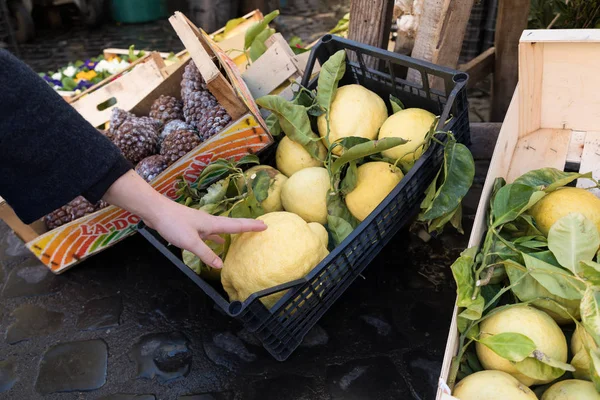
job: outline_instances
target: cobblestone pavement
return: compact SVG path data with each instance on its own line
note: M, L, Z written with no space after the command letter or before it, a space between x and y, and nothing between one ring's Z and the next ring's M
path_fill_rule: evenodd
M62 275L55 276L29 254L22 244L6 226L0 223L0 286L1 290L0 330L6 333L0 341L0 393L0 399L165 399L290 399L432 399L437 382L455 296L449 265L466 244L467 236L449 233L425 243L406 231L397 235L380 255L325 315L296 352L285 362L276 362L240 324L219 312L208 297L138 235L84 262ZM473 215L475 210L466 201L466 214ZM470 218L464 217L468 231Z

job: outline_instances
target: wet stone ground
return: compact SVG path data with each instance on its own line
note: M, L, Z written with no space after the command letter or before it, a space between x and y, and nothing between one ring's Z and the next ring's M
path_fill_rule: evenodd
M309 399L429 399L433 397L442 360L455 296L454 287L448 266L465 246L468 237L449 233L425 243L406 230L398 234L385 249L326 314L308 335L299 349L285 362L276 362L239 323L224 316L204 294L139 235L131 238L84 262L59 277L49 273L27 251L6 225L0 222L0 332L0 398L15 399L194 400ZM474 210L467 201L465 213L472 216ZM467 230L471 222L468 216L464 218Z

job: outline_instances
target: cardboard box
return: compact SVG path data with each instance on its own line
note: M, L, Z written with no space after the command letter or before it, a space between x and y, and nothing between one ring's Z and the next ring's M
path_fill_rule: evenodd
M253 99L232 60L203 32L194 26L179 12L169 19L201 72L211 91L232 117L233 123L186 155L158 176L150 183L156 190L172 199L176 198L176 182L178 177L183 177L189 182L194 182L207 164L219 158L238 158L260 151L273 143L273 139L265 128L265 124ZM18 219L7 203L0 204L0 217L26 242L29 249L56 274L60 274L83 260L134 234L140 219L127 211L111 206L45 233L43 225L38 222L29 226ZM153 101L162 94L180 97L180 82L185 67L182 63L179 68L152 90L130 110L138 115L147 115ZM218 68L213 59L223 70Z
M519 83L500 132L480 200L468 246L478 248L487 229L487 214L495 178L503 177L508 184L528 171L548 167L564 170L567 164L571 167L576 166L581 173L592 172L595 179L600 179L600 133L597 128L600 124L600 99L597 93L600 81L596 71L600 61L600 30L539 30L535 31L524 31L519 46ZM447 382L453 357L457 354L459 338L457 323L458 310L455 306L441 372L440 381L436 399L451 399ZM576 186L586 188L594 185L589 180L579 179ZM599 191L595 188L594 193L599 196Z

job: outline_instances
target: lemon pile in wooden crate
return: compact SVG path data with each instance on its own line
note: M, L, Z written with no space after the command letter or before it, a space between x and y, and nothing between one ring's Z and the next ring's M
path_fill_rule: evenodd
M498 139L478 209L468 248L451 267L457 286L457 302L453 317L436 399L485 400L516 399L521 400L600 399L600 252L600 200L597 180L600 176L600 105L598 69L600 62L600 30L524 31L519 48L519 84Z

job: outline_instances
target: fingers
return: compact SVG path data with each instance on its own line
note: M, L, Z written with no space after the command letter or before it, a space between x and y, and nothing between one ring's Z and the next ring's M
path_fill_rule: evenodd
M211 232L220 233L231 233L254 232L262 231L268 228L263 221L259 220L239 218L213 217L211 224Z
M198 239L192 247L192 248L187 249L196 255L206 264L214 268L222 268L223 264L222 260L198 237Z

